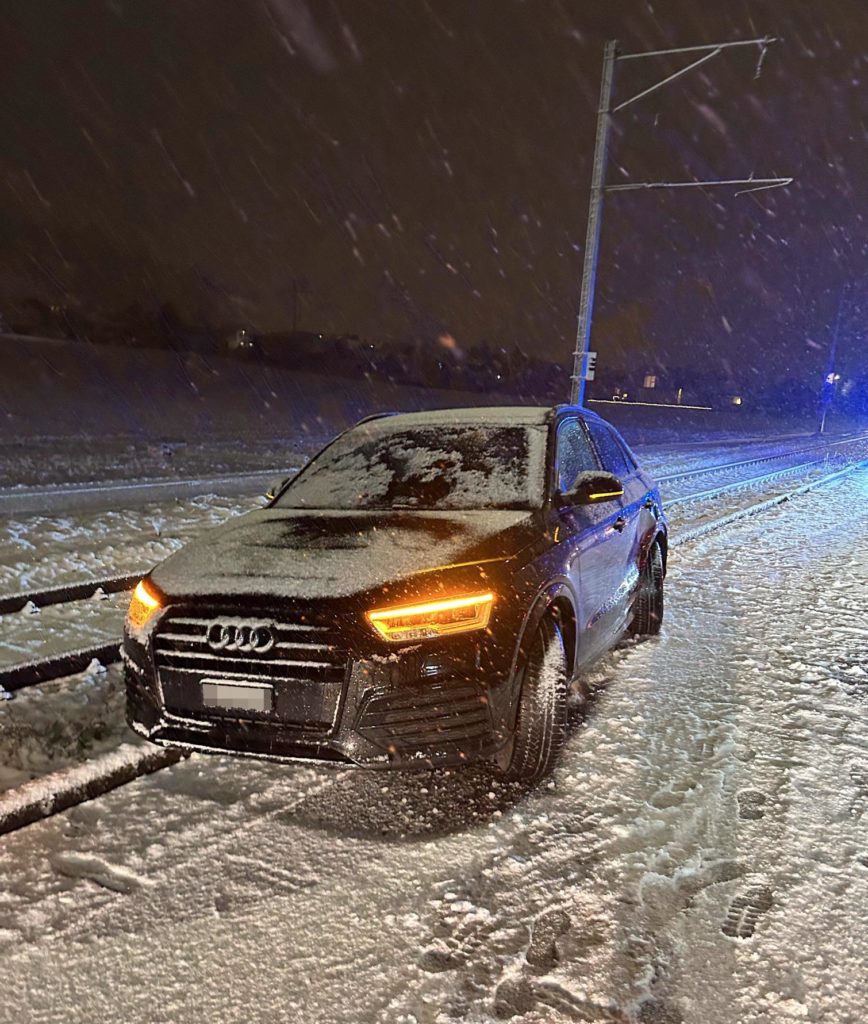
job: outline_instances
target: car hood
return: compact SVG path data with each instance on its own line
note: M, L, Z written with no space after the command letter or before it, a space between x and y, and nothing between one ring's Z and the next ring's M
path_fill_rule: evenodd
M535 536L533 511L478 511L458 512L285 510L273 509L256 510L204 534L161 563L150 576L156 585L170 598L242 594L300 598L350 597L439 567L514 556Z

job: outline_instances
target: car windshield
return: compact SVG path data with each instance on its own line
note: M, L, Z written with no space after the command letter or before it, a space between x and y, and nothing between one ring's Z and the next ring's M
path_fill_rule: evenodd
M307 467L277 501L277 507L360 510L409 508L423 510L528 509L541 505L544 487L545 427L481 423L457 424L446 421L401 429L385 419L358 426L337 440Z

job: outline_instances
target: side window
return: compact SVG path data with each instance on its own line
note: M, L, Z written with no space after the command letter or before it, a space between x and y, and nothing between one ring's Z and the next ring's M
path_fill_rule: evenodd
M638 461L630 448L621 436L617 431L612 431L624 455L629 472L634 471L638 469Z
M559 492L564 493L571 488L580 473L591 470L597 470L598 466L592 449L582 425L577 419L563 421L558 428L557 441L557 484Z
M612 473L620 478L629 475L632 471L633 467L628 464L626 456L616 437L604 423L589 421L587 425L605 470Z

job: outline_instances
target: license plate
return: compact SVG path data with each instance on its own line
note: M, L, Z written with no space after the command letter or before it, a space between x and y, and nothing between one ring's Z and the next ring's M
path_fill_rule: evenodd
M272 711L273 689L272 685L246 682L232 683L202 680L202 701L205 706L225 709L261 712L268 712Z

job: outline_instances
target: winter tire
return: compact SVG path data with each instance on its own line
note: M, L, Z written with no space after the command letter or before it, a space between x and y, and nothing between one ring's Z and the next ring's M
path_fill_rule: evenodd
M659 544L654 543L649 552L641 577L638 592L634 603L633 616L628 631L635 636L649 636L659 634L661 628L664 608L664 576L662 554Z
M566 649L561 629L552 615L545 615L531 641L522 675L517 718L513 740L499 766L505 780L529 783L536 782L549 772L556 762L565 743L567 719L568 669Z

